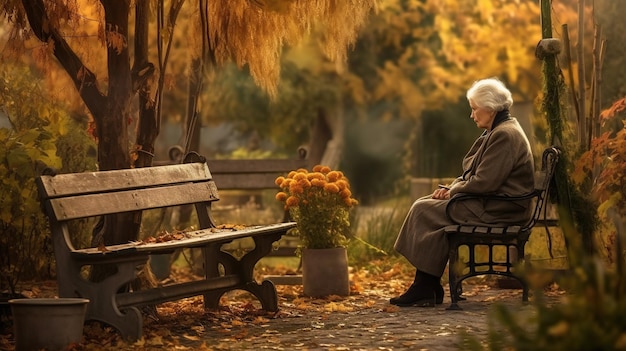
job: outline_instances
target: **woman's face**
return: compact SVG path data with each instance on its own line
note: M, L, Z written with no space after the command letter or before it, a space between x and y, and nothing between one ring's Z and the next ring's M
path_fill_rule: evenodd
M490 130L494 120L496 114L495 112L485 108L479 107L471 100L469 102L472 111L470 116L476 124L478 128Z

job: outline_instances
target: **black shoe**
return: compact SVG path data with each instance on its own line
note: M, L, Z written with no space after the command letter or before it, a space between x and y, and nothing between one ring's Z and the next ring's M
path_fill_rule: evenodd
M411 285L407 291L401 295L390 299L390 304L392 304L401 307L408 307L412 306L425 307L435 307L437 300L436 291L430 287L425 289L419 285ZM443 301L443 294L441 297L442 303Z

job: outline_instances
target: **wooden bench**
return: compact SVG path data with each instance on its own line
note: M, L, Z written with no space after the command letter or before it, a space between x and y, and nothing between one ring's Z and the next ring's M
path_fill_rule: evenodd
M197 154L191 154L186 163L145 168L41 176L37 180L42 206L49 219L57 265L57 278L60 297L81 297L90 299L85 320L98 320L115 327L127 339L141 339L143 322L139 307L200 295L204 295L204 303L207 308L217 308L222 295L229 291L239 289L248 291L258 298L264 310L278 311L277 293L272 282L266 280L259 285L252 276L255 264L272 250L273 243L296 224L291 222L246 227L240 230L218 229L211 217L211 204L219 199L217 188L205 160ZM200 229L179 234L178 238L161 242L141 241L103 247L78 249L73 246L68 225L72 220L126 212L134 212L189 204L194 204ZM181 248L202 248L205 276L197 281L176 283L135 291L125 289L152 255L170 253ZM87 281L81 273L83 266L106 265L117 266L117 273L99 282ZM221 249L223 245L241 238L253 238L254 248L239 258Z
M559 150L553 147L544 150L542 157L542 168L535 176L535 191L525 196L515 197L509 197L469 194L456 194L448 204L447 211L448 217L452 218L450 210L454 202L469 199L491 199L501 201L515 201L529 199L534 200L534 208L532 217L526 224L515 226L479 226L459 224L448 226L444 230L448 237L449 243L449 284L451 300L451 305L446 309L453 310L460 310L459 301L464 300L462 296L462 283L465 279L475 276L487 274L497 275L516 279L521 285L523 291L522 296L522 301L528 301L528 286L521 276L514 273L513 268L525 259L525 245L529 238L532 229L541 219L559 157ZM506 261L495 260L494 247L506 247ZM487 261L478 261L477 247L488 247ZM464 246L468 248L469 257L467 262L459 262L459 249Z

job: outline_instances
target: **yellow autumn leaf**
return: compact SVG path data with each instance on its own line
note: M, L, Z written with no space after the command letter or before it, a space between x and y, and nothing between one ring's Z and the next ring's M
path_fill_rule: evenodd
M198 336L194 336L186 334L183 334L183 337L186 339L193 341L197 341L201 340Z
M143 337L139 339L133 343L133 346L144 346L146 344L145 339L144 337Z
M330 302L324 306L324 310L330 312L348 312L353 310L353 308L348 306L346 306L343 304L338 304L334 302Z

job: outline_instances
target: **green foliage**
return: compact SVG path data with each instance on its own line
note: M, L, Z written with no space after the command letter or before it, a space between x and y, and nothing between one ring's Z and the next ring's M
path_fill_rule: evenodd
M41 212L34 180L41 165L60 166L61 162L56 155L56 147L53 135L64 128L57 110L44 108L43 101L37 94L37 86L29 81L26 72L3 69L0 73L0 112L8 116L12 129L0 128L0 219L0 227L2 234L0 238L0 290L8 289L14 293L17 282L21 279L39 276L49 268L51 250L46 228L46 220Z
M350 261L357 265L365 265L369 262L382 257L399 256L394 248L395 241L402 225L406 214L406 210L410 205L407 200L408 198L393 200L397 202L388 206L385 205L367 208L361 207L352 223L356 229L355 240L351 240L348 252Z
M0 290L8 289L15 292L17 282L23 279L39 278L49 274L52 257L52 248L46 219L40 208L35 180L44 167L63 168L58 146L62 144L66 155L71 154L74 158L81 154L73 154L78 148L72 140L72 136L78 135L78 131L69 118L60 108L49 103L43 93L41 88L28 70L11 68L7 65L0 70L0 118L5 117L9 122L11 128L0 128L0 216Z
M497 304L492 312L490 327L490 340L488 348L478 345L475 339L466 335L464 344L471 350L516 350L551 351L626 350L626 297L624 299L626 275L622 272L607 269L603 261L590 257L585 257L580 260L584 263L559 280L559 284L567 293L559 303L547 304L540 289L536 290L534 295L532 318L525 314L520 318L519 310Z
M269 101L267 95L255 84L246 71L239 71L233 66L227 66L211 80L206 89L207 93L203 95L209 108L205 109L204 123L208 125L225 121L233 124L238 131L244 135L255 134L263 140L271 141L277 154L289 154L308 141L310 128L320 109L331 108L338 103L339 90L337 82L338 78L334 72L319 72L315 69L299 67L289 58L283 60L282 73L278 93L273 101Z
M47 155L54 155L55 147L51 140L51 135L44 130L32 129L13 133L6 129L0 129L0 194L0 227L2 234L0 238L0 289L8 289L14 293L17 282L23 278L29 279L40 275L47 270L50 260L51 249L46 228L46 220L40 210L35 183L36 161L45 160L53 164L59 162Z

